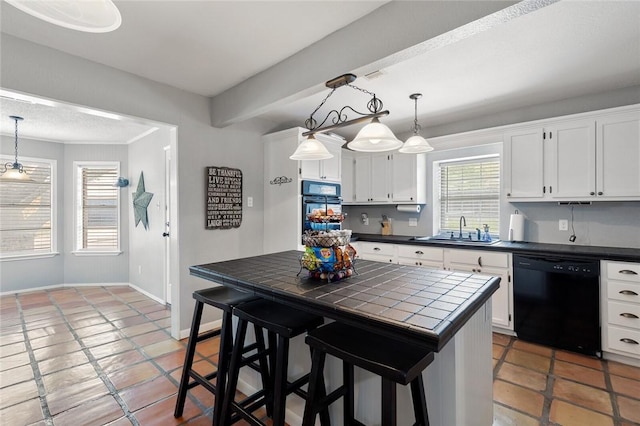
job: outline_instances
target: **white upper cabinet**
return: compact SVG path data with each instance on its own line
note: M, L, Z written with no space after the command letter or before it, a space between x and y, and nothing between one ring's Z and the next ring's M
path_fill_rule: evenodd
M397 152L391 155L392 165L392 183L391 198L394 203L426 204L426 154L404 154Z
M341 181L341 154L343 141L331 137L323 134L315 134L316 139L323 143L327 149L334 157L324 160L304 160L300 161L300 177L304 180L323 180L340 183Z
M539 198L543 197L544 177L544 169L543 128L533 128L531 129L523 129L507 133L504 136L503 162L504 178L504 188L507 199L522 199Z
M583 119L551 120L536 127L526 127L505 132L503 156L503 188L507 200L513 202L538 201L640 201L640 114L640 109L625 110L627 111L592 113Z
M627 200L631 199L640 200L640 111L602 117L596 121L596 161L597 167L596 194L598 198L610 200Z
M342 150L342 158L341 162L342 166L341 179L341 188L343 203L353 203L355 200L355 159L351 150Z
M350 152L347 156L354 159L352 164L346 164L347 158L343 163L342 174L352 173L354 177L353 188L353 197L349 198L343 195L343 203L370 204L426 204L426 154L403 154L396 152L370 153ZM343 194L348 194L345 189L343 183ZM353 166L354 170L349 169Z
M591 119L559 123L545 128L547 139L547 146L549 150L548 184L546 190L547 196L554 199L565 200L584 199L595 195L596 153L595 121Z

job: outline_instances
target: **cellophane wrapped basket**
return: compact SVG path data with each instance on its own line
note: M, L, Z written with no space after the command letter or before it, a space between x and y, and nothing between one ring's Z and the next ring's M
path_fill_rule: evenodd
M302 269L303 268L309 271L309 277L322 280L335 281L349 277L354 273L354 265L356 254L355 249L349 244L351 236L351 230L335 230L331 231L319 231L308 232L302 237L305 244L305 250L300 260Z

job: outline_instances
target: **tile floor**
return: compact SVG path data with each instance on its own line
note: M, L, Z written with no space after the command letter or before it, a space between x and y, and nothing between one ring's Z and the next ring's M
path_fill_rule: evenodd
M187 340L175 341L169 336L170 312L166 307L127 287L77 287L2 296L0 300L0 425L22 426L114 425L209 425L213 397L200 387L190 391L183 417L177 420L172 415ZM640 425L640 369L526 343L503 335L495 334L493 350L494 362L494 426L513 425ZM198 346L195 366L203 374L214 370L218 347L217 338Z

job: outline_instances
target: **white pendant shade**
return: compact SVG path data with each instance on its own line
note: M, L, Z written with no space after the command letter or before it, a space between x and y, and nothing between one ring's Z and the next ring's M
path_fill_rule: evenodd
M424 153L429 152L435 149L430 145L426 139L421 136L416 134L410 137L399 150L399 152L404 153L413 154Z
M350 150L366 152L379 152L395 150L402 146L402 142L398 140L389 128L385 125L379 122L378 118L374 118L371 123L368 124L359 131L354 140L348 143L347 146Z
M20 172L19 168L12 167L0 175L1 180L19 181L26 182L34 182L26 172Z
M332 158L333 156L321 142L316 139L312 134L310 136L299 144L295 152L289 158L293 160L322 160Z
M100 33L109 32L118 28L122 21L120 12L111 0L57 0L4 0L8 3L26 13L35 17L56 25L75 30L87 32Z

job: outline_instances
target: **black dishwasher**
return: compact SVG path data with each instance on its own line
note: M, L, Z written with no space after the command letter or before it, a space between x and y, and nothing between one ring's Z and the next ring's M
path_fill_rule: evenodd
M514 284L514 309L515 331L519 339L591 355L601 356L600 308L599 297L599 262L566 257L513 255Z

